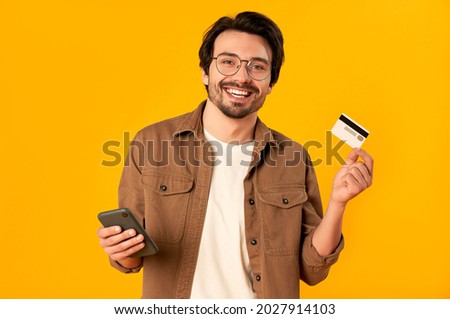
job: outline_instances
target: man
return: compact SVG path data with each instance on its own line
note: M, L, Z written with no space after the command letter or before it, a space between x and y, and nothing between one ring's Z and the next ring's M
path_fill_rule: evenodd
M372 184L373 159L364 151L357 148L351 151L344 166L340 169L335 177L327 211L324 218L316 177L307 153L301 146L279 133L266 127L256 115L277 81L284 55L282 34L275 23L263 15L252 12L242 12L233 19L226 17L219 19L205 34L199 53L203 82L207 89L208 99L193 112L149 126L138 132L130 149L119 188L119 203L121 207L127 207L145 223L147 231L160 248L158 254L142 258L128 257L143 247L143 238L133 230L123 231L118 226L99 229L97 233L101 244L114 267L125 273L134 273L144 267L143 298L299 298L299 279L313 286L324 279L343 247L341 232L344 209L348 201Z

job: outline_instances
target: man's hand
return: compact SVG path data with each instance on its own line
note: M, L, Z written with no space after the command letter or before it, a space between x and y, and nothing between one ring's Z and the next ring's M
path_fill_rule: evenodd
M131 258L129 256L138 251L144 247L144 236L139 233L136 237L136 232L133 228L122 232L121 226L113 226L106 228L102 227L98 229L97 236L100 240L100 245L112 260L116 261L124 267L129 268L135 268L142 264L142 258Z
M338 172L335 177L333 183L330 200L335 204L341 205L345 206L349 200L358 195L372 184L373 168L374 162L371 156L365 151L361 149L355 148L349 154L347 158L346 163ZM363 161L357 161L360 156Z

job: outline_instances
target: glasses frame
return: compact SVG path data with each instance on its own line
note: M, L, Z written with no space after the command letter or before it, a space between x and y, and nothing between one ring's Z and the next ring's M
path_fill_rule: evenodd
M253 79L257 81L262 81L268 78L272 73L273 66L270 62L269 60L262 58L253 58L249 60L246 60L242 59L237 55L236 54L223 52L219 54L215 57L211 57L216 61L216 68L219 73L225 76L230 76L234 75L241 69L242 63L242 62L246 62L246 63L245 67L248 75ZM222 56L226 56L235 57L240 61L239 66L234 73L230 74L225 74L220 71L217 62L219 57L221 57ZM265 62L270 66L269 71L269 73L264 78L260 79L258 79L253 76L252 77L251 71L249 67L253 61L261 61Z

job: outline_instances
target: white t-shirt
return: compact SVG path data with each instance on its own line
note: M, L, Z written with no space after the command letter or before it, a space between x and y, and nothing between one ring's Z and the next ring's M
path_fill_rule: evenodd
M195 275L191 294L191 298L256 298L252 288L252 274L246 246L244 210L244 191L243 182L248 170L254 143L240 144L230 144L219 141L205 130L205 137L217 150L215 154L215 164L213 170L206 214Z

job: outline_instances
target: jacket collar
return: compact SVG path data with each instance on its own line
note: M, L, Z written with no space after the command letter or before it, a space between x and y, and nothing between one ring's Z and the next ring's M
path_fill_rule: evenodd
M202 117L203 111L206 104L206 100L201 102L197 108L192 112L187 114L184 121L180 124L177 130L175 131L174 136L175 137L180 135L192 133L197 140L205 141L203 130ZM274 136L272 130L269 129L258 117L256 122L255 129L254 137L255 143L255 147L258 151L262 151L265 147L268 144L272 146L279 147L279 143Z

